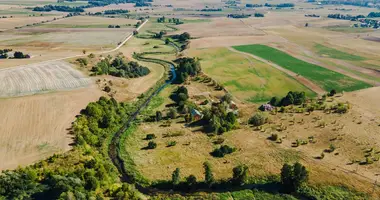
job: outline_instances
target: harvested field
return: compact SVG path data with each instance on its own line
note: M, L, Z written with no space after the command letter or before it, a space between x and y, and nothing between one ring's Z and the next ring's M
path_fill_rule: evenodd
M34 64L15 68L8 68L0 70L0 97L19 96L29 95L34 94L45 92L61 90L65 90L88 86L90 84L91 80L83 75L78 71L74 69L68 64L64 62L55 61L57 62L50 62Z
M9 29L13 29L16 27L24 26L28 24L39 23L42 21L52 20L53 19L58 16L44 16L40 17L24 17L6 18L0 18L0 31L4 31ZM1 12L0 14L1 16Z
M314 82L319 85L327 91L334 89L338 91L352 91L367 88L372 86L366 83L346 76L337 72L321 67L317 65L306 62L295 58L283 52L273 48L267 46L261 45L246 45L244 46L239 46L233 47L237 50L253 54L268 60L277 64L284 68L294 72Z
M20 165L25 166L50 156L54 153L61 153L70 149L69 145L73 142L70 135L68 135L69 129L76 116L90 102L95 101L103 94L94 86L88 88L84 88L76 90L14 98L6 99L0 99L0 112L3 115L0 120L1 125L0 132L0 158L2 162L0 164L0 170L17 168Z
M37 27L50 28L107 28L109 24L110 25L119 25L122 27L128 27L127 25L131 24L130 28L131 27L137 23L137 20L132 19L120 18L95 17L93 16L76 16L74 17L67 18L60 20L54 21L50 23L46 23L39 26ZM114 29L109 29L112 30Z

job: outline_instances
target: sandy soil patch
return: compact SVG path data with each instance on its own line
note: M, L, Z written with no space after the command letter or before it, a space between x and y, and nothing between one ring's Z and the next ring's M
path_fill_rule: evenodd
M0 112L3 116L0 120L1 125L0 132L0 158L2 161L0 164L0 170L8 169L12 169L20 165L25 166L44 158L50 156L54 153L63 152L70 149L69 143L72 143L72 136L68 135L68 131L77 114L91 101L95 101L101 96L101 92L94 86L90 87L72 91L62 92L15 98L7 99L0 99Z

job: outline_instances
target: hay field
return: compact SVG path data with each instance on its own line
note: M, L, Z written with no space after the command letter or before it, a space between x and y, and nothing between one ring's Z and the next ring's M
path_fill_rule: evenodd
M5 99L0 99L0 111L3 116L0 120L1 125L0 144L0 170L9 169L14 169L20 165L25 166L50 156L54 153L60 153L70 150L69 144L73 142L69 134L69 129L76 116L89 102L97 100L103 94L94 86L93 86L72 91L68 91L13 98Z
M188 56L199 58L201 62L203 71L226 87L234 96L243 101L247 101L255 103L259 103L268 101L274 96L285 96L289 90L298 91L305 91L309 97L316 94L295 80L282 72L267 64L248 56L233 52L226 48L210 48L208 49L192 50L188 51Z
M235 46L234 48L240 51L250 53L275 63L308 79L314 82L319 85L327 91L334 89L338 91L352 91L367 88L372 86L368 84L351 78L339 73L327 69L295 58L283 52L273 48L263 45L244 45L242 46Z
M15 68L8 68L0 70L0 97L21 96L35 94L43 92L47 92L61 90L66 90L89 86L91 80L83 75L78 71L73 69L70 65L64 62L55 61L57 62L49 62L24 66L22 66Z
M45 16L29 17L21 16L23 17L5 18L0 18L0 31L4 31L6 30L13 29L16 27L24 26L28 24L39 23L42 21L52 20L53 19L58 16ZM1 13L0 11L0 15L1 17Z

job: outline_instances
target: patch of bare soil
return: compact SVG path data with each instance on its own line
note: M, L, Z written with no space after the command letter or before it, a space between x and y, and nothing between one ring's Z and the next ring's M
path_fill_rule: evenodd
M81 110L86 107L89 102L96 101L102 94L95 85L88 88L84 88L72 91L54 93L7 99L0 99L0 113L2 113L0 120L0 147L0 170L13 169L19 166L24 166L33 163L59 152L64 152L70 150L69 144L73 142L72 136L68 134L71 127L71 123L75 120L75 116L79 114Z

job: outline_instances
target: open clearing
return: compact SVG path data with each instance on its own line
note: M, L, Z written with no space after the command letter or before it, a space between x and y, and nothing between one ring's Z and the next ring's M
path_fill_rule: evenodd
M74 69L68 64L64 62L57 61L53 62L50 62L35 64L13 68L4 69L0 70L0 97L21 96L45 92L61 90L67 90L82 87L88 86L91 81L90 78L86 77L78 71Z
M295 58L283 52L273 48L267 46L261 45L246 45L244 46L235 46L234 48L237 50L253 54L270 61L276 63L282 67L292 71L318 84L327 91L334 89L338 91L352 91L361 89L371 87L371 85L354 79L333 71L327 69Z
M103 94L94 86L80 89L73 91L68 91L60 92L5 99L0 99L0 112L3 116L0 120L1 125L0 132L0 158L2 162L0 164L0 170L15 168L20 165L25 166L50 156L54 153L64 152L70 149L69 143L72 143L71 135L68 135L71 124L75 119L75 117L82 109L86 107L89 102L97 100Z
M236 97L241 100L256 103L269 101L274 96L285 96L289 90L298 91L305 91L308 96L314 96L315 94L297 81L278 70L267 64L248 56L233 52L226 48L208 48L210 49L192 50L188 51L189 56L199 58L201 62L203 71L207 74L226 87L228 91L232 93Z

